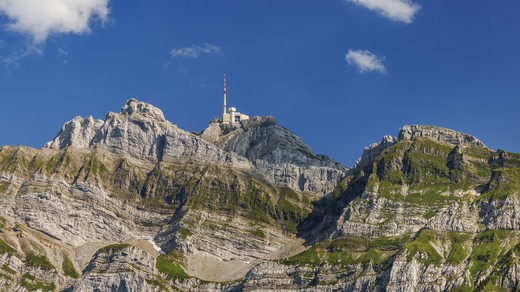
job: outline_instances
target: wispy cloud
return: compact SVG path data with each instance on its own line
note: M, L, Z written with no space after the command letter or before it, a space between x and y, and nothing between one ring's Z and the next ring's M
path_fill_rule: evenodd
M58 56L63 59L62 62L63 65L66 65L68 62L68 58L69 52L61 48L59 48L57 49L58 53Z
M190 47L176 48L172 49L169 54L171 58L182 58L180 57L189 58L197 58L202 54L221 54L221 49L218 47L214 45L209 44L205 44L203 45L194 45Z
M9 30L18 32L29 36L34 44L43 44L50 35L71 33L80 34L90 32L90 24L94 19L98 19L103 23L107 21L109 12L108 4L110 0L0 0L0 13L5 14L10 22L6 25Z
M37 55L43 55L43 50L41 46L35 45L28 45L27 47L22 50L18 51L16 51L7 56L2 58L2 62L6 68L10 71L18 67L21 60L26 58L27 57Z
M419 5L414 3L410 0L346 0L346 1L355 3L355 4L363 6L369 9L377 12L381 15L386 17L392 20L405 23L411 23L413 20L415 15L420 8Z
M383 63L384 59L384 56L377 56L369 51L367 50L349 50L346 54L345 58L348 64L356 66L360 73L371 72L377 72L384 73L386 72L386 68Z
M69 54L69 52L61 48L56 49L58 50L58 56L63 57L67 57Z

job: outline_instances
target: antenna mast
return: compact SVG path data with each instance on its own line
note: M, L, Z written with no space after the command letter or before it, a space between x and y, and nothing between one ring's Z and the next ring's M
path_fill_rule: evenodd
M226 74L224 74L224 89L223 96L224 98L223 113L226 114L226 99L227 95L226 84Z

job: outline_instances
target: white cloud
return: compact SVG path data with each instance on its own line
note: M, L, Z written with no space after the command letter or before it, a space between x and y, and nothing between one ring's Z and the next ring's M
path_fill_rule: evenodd
M365 7L371 10L377 11L380 14L392 20L407 23L411 23L415 15L420 8L419 5L414 3L410 0L345 0Z
M368 72L374 71L376 72L385 73L387 68L383 65L384 57L380 57L375 55L367 50L349 50L346 55L345 58L348 64L356 66L359 72L363 73Z
M33 45L28 45L24 50L16 52L2 59L2 63L7 67L10 68L14 68L18 67L20 61L25 58L30 56L39 55L43 55L43 50L39 47L41 46Z
M213 45L207 44L205 44L201 46L197 45L194 45L190 47L179 48L175 48L170 51L170 57L173 58L185 57L188 58L197 58L202 54L221 54L221 49L218 47Z
M73 33L78 34L90 32L89 24L94 19L99 19L103 24L108 18L109 10L108 5L110 0L0 0L0 12L6 15L10 21L7 26L10 30L29 35L32 39L34 43L44 43L48 36L55 34Z
M69 54L69 52L61 48L56 49L58 50L58 56L63 57L67 57Z

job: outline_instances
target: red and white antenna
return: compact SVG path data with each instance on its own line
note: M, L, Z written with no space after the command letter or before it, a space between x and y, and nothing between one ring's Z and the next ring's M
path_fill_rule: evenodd
M224 93L223 91L224 97L224 107L223 105L224 114L226 114L226 99L227 95L226 84L226 74L224 74Z

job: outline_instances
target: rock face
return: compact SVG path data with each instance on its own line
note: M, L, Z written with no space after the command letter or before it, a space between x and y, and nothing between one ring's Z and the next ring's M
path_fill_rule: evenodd
M116 154L126 154L141 160L148 160L153 162L166 161L176 161L203 164L226 164L234 167L247 168L252 167L246 160L232 153L225 152L199 138L192 134L180 129L165 119L161 110L149 104L131 98L125 104L120 113L109 112L106 116L105 121L94 120L90 117L86 119L77 118L65 124L53 141L46 143L45 148L58 149L63 149L71 147L77 149L93 149L100 148Z
M239 126L222 125L217 122L212 122L200 137L182 130L165 119L161 110L150 105L131 98L123 107L120 113L108 113L104 121L78 117L65 124L54 140L47 143L44 148L57 149L101 149L118 154L126 154L141 160L176 162L186 163L227 165L236 168L253 169L273 183L314 193L326 193L332 191L339 179L343 176L346 169L340 164L327 157L314 154L310 148L291 132L277 124L273 117L255 117Z
M400 130L398 137L399 140L407 140L426 139L443 143L448 143L454 145L462 145L482 147L487 148L481 141L474 137L465 133L457 132L453 130L440 127L433 126L415 125L405 126Z
M244 121L238 125L225 125L215 121L211 122L208 127L202 132L201 137L227 151L236 153L252 162L257 170L275 183L285 185L303 191L325 194L333 190L339 180L346 173L346 168L328 157L314 154L312 150L298 137L285 128L281 127L273 117L260 117L256 116L251 119Z
M54 140L47 143L44 147L55 149L63 149L68 147L81 148L88 148L90 143L96 134L103 125L104 121L98 119L94 119L90 116L85 119L78 116L72 120L64 124L61 130Z
M108 113L105 120L75 118L64 125L58 135L41 150L24 147L0 146L0 286L2 290L29 291L243 291L383 291L516 290L520 282L520 154L492 150L470 135L434 126L405 126L396 137L388 136L366 148L353 169L347 169L326 156L317 155L295 135L281 126L271 117L256 117L237 125L223 125L214 120L200 135L183 131L165 119L160 109L131 98L118 113Z
M358 174L354 174L351 184L355 181L363 187L360 191L360 197L354 199L342 212L335 232L336 236L345 234L376 237L381 236L399 236L409 233L414 233L425 227L437 230L457 232L476 232L491 229L503 229L495 225L490 226L491 221L483 220L495 208L474 199L484 192L489 192L493 187L490 180L500 172L493 172L490 168L493 158L493 152L476 138L470 135L439 127L414 125L401 128L397 138L385 136L381 142L367 147L355 168ZM501 211L516 218L509 210L515 210L512 196L499 204L510 205ZM510 226L515 224L496 213L490 216L495 219L503 218L502 223Z
M93 257L88 266L84 269L83 274L74 284L69 290L74 291L111 291L115 290L122 291L130 291L134 290L145 291L159 291L155 284L157 282L156 277L160 277L155 267L156 263L155 259L147 253L135 247L126 245L111 245L99 250Z
M367 166L369 166L383 151L391 146L397 142L397 139L389 135L386 136L385 135L381 141L382 142L374 143L364 148L363 153L356 163L355 169L360 170Z

